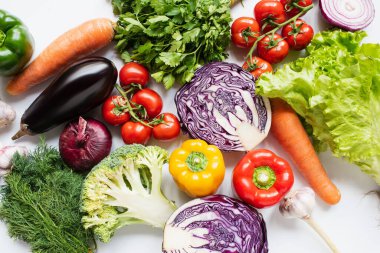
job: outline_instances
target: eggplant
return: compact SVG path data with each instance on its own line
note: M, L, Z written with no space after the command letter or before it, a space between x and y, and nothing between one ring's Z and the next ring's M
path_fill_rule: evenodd
M25 112L21 118L20 129L12 138L13 141L25 135L33 135L43 133L61 124L74 119L85 114L103 102L109 96L112 91L118 75L115 65L108 59L101 57L90 57L82 60L74 64L67 69L44 90L36 99Z

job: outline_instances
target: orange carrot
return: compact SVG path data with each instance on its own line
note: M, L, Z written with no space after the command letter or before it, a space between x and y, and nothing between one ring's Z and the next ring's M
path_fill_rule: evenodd
M301 173L306 179L310 185L321 198L322 200L331 205L338 203L341 197L340 192L334 184L329 178L314 149L311 142L298 117L291 107L286 103L280 99L271 99L272 115L272 119L271 132L283 148L292 158Z
M7 86L7 92L12 95L19 95L32 87L43 82L65 68L76 60L83 57L87 56L104 47L112 41L114 34L113 24L111 20L104 18L99 18L88 21L70 30L63 34L55 40L26 68L9 82Z

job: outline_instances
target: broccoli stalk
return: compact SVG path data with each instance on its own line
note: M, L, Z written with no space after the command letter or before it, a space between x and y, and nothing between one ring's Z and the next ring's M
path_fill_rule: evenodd
M86 178L82 194L82 210L85 214L82 219L85 229L91 228L101 241L108 242L118 228L131 224L147 224L157 227L163 228L167 220L177 207L161 193L162 168L168 159L168 155L165 150L155 146L145 147L138 145L131 145L119 149L109 156L109 158L102 161Z

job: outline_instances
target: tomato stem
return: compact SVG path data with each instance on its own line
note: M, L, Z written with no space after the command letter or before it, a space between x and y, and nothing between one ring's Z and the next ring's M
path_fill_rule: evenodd
M127 94L119 84L115 84L115 88L117 89L121 96L125 98L125 106L129 113L131 117L132 118L136 121L141 123L142 124L151 128L153 127L148 123L145 122L138 117L134 111L134 108L132 108L131 104L128 99Z
M149 122L150 125L155 126L161 124L169 125L168 123L164 121L164 114L163 114L158 118L156 118Z
M265 33L257 38L255 42L250 49L246 57L245 56L245 60L252 59L254 50L255 50L259 41L270 34L273 34L281 28L292 22L296 20L301 16L306 13L313 8L314 5L312 3L311 5L304 7L299 6L301 10L301 12L296 15L288 20L282 23L278 24L277 25L275 28Z
M124 88L123 89L125 92L126 95L132 94L139 90L140 90L144 89L141 87L143 86L137 83L132 83L130 84L128 89L124 90Z

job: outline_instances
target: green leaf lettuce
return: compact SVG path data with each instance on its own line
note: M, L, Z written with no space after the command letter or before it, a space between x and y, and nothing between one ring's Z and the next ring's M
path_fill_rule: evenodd
M359 166L363 171L371 176L380 185L380 134L379 130L380 122L380 65L380 44L359 44L366 35L363 31L353 33L336 30L316 34L312 42L307 49L309 56L297 60L286 65L273 74L265 74L257 81L257 90L260 95L271 97L278 97L289 103L298 114L303 117L306 123L312 127L312 136L317 150L323 150L329 147L335 156L342 157Z

